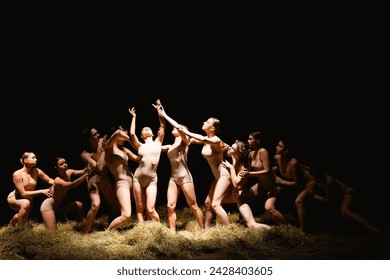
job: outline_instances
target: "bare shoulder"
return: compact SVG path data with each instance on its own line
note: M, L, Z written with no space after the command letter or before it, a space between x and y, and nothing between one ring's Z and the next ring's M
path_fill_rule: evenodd
M259 148L259 153L262 155L268 155L268 150L265 148L261 148L260 150Z
M66 180L64 180L61 178L57 176L58 177L55 177L54 181L55 185L60 186L62 186L65 181Z
M299 160L295 158L292 158L290 161L290 165L295 167L299 167L298 166L300 167L300 164Z
M33 167L35 168L32 168L32 173L30 174L37 174L42 175L40 174L45 174L45 172L41 169L37 167Z
M19 175L22 171L23 170L19 169L15 171L14 170L13 175Z

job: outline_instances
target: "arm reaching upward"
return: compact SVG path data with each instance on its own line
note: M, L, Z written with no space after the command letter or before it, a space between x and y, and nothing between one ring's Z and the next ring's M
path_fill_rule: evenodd
M157 99L156 104L152 104L153 106L157 111L159 119L159 122L160 124L157 136L157 138L162 144L165 134L165 118L160 114L160 110L163 109L163 108L159 99Z
M132 145L134 149L138 150L140 143L135 131L136 129L136 112L135 107L130 108L132 109L129 108L129 112L132 117L132 119L130 127L130 142Z
M161 102L160 101L160 105L158 108L156 105L152 105L158 110L159 115L166 119L171 125L177 129L179 129L181 127L180 124L169 116L168 115L161 104Z

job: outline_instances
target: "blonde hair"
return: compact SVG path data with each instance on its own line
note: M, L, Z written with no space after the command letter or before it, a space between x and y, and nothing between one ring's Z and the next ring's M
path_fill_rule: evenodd
M33 152L24 152L21 157L20 160L20 162L23 166L24 164L24 160L29 157L32 153Z

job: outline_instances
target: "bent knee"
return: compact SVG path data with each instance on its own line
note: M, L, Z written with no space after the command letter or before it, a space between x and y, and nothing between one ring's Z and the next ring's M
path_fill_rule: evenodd
M129 212L121 214L121 218L125 221L126 221L126 222L130 220L131 216L131 214L132 213Z
M21 201L20 205L19 203L20 208L25 209L29 209L31 206L31 202L28 200L25 200Z
M98 212L98 211L100 208L100 203L91 203L91 205L90 209L94 212Z

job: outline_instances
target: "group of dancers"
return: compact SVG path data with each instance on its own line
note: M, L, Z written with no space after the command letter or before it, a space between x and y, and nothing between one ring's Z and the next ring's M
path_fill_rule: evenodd
M186 125L179 123L167 114L159 99L153 106L157 112L159 127L156 136L150 127L143 127L138 137L136 131L136 120L137 116L135 106L128 109L131 118L130 131L120 126L111 129L109 136L102 137L95 126L86 126L81 133L86 141L80 156L86 165L84 169L78 170L69 168L66 159L60 157L56 159L57 176L53 179L37 166L37 156L32 152L24 152L20 160L23 167L13 173L14 190L7 197L8 205L16 212L10 220L11 225L26 225L32 209L33 198L38 195L46 196L40 207L43 222L48 230L57 230L56 217L61 213L76 212L79 220L84 220L83 234L88 235L91 231L101 204L101 195L107 201L113 216L107 226L107 230L117 230L128 222L132 214L132 201L135 201L136 221L141 224L146 220L160 222L160 217L156 209L158 182L157 170L162 152L166 153L170 163L170 176L167 188L167 202L168 226L174 233L176 229L176 207L179 196L182 191L186 201L201 229L207 229L219 223L223 226L229 225L230 221L224 205L235 203L240 215L247 227L263 230L270 230L274 225L287 223L286 215L279 208L278 199L285 193L290 193L290 202L294 204L299 223L299 232L305 236L310 230L307 217L315 204L327 207L334 204L335 200L334 192L342 195L336 204L342 215L357 222L372 232L380 231L362 216L351 210L354 194L354 190L318 166L314 168L305 166L291 152L287 139L280 139L277 143L273 160L271 160L269 151L263 146L261 131L254 131L250 133L247 140L237 140L231 144L226 143L219 137L221 125L219 118L211 117L202 123L203 134L191 132ZM196 190L193 178L187 163L188 151L191 145L202 145L201 154L207 162L213 175L213 179L204 203L204 212L197 202ZM90 206L84 217L82 201L66 199L69 190L78 186L86 180ZM272 223L257 222L253 213L253 207L262 208L272 219ZM173 143L164 143L164 139L167 121L172 128ZM43 189L36 189L39 179L49 186ZM137 166L134 171L129 169L129 160L136 162ZM257 201L263 201L265 205L258 205Z

